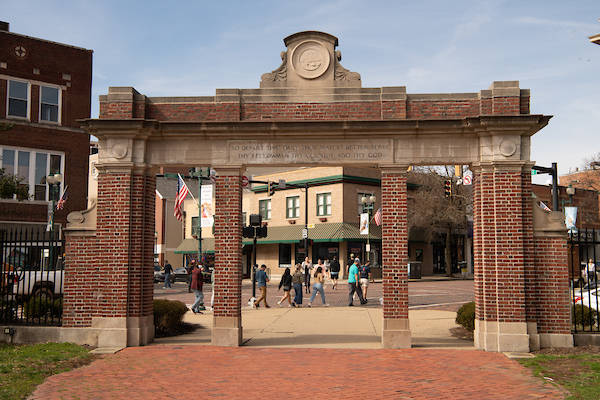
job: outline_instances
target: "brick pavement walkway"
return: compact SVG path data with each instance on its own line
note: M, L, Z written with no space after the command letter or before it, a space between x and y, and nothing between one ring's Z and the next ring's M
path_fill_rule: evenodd
M566 396L560 389L533 376L528 370L501 354L480 351L407 349L400 350L277 349L237 348L165 345L123 349L120 353L106 356L86 367L51 377L37 389L30 399L198 399L221 398L244 399L349 399L356 398L379 399L562 399Z

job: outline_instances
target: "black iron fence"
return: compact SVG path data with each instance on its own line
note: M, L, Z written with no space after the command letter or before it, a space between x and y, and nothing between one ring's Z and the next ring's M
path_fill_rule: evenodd
M55 239L59 232L47 232L38 226L33 226L29 228L16 227L0 230L0 323L15 325L45 325L60 326L62 322L62 305L64 262L64 240Z
M600 301L598 297L598 283L600 272L600 261L596 261L600 255L600 233L594 229L586 229L570 233L568 242L569 256L569 271L571 284L572 318L572 332L600 333L600 317L599 313L600 307Z

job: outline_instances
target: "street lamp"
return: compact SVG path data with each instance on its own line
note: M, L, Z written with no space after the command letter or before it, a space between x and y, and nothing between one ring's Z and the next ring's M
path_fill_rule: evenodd
M570 182L567 188L566 187L566 192L569 197L569 198L568 202L567 200L561 199L561 203L563 211L564 213L564 204L572 204L573 201L572 198L575 193L576 189L574 187L573 188L571 183Z
M363 205L363 212L367 212L368 214L368 218L370 224L371 216L372 212L374 208L374 204L376 200L376 195L375 197L372 193L369 197L364 196L361 198L361 202ZM369 233L367 236L366 249L366 261L370 261L370 240L369 242L370 235L370 231L369 229Z
M50 232L50 240L49 259L49 263L48 268L53 270L54 258L54 252L53 252L55 243L54 242L54 216L56 204L56 201L58 197L59 188L62 181L63 177L58 171L57 173L48 175L46 178L46 182L48 183L49 187L49 199L50 201L48 205L48 224L46 230Z

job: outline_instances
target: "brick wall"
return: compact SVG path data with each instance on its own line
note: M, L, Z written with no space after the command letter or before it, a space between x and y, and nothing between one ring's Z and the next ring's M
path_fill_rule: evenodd
M69 235L66 246L65 302L64 306L63 327L89 327L93 317L132 317L152 315L153 309L152 302L153 294L154 196L156 185L156 177L142 174L108 174L100 173L98 179L99 190L96 237Z
M564 237L560 238L535 238L535 263L537 270L537 276L535 299L538 333L571 334L571 324L568 269L567 262L567 245Z
M426 100L416 95L405 100L390 101L380 100L341 101L321 102L286 102L244 101L240 96L238 102L198 101L181 100L177 98L162 99L129 100L101 100L100 105L100 118L120 119L133 118L145 118L166 121L258 121L271 120L275 121L318 120L377 120L422 119L434 120L441 119L459 119L481 115L516 115L529 113L529 96L504 96L473 98L457 95L455 99L447 99L448 95L443 95L437 100L434 95L428 95Z
M407 192L407 178L406 173L397 173L383 171L381 180L382 214L382 262L385 267L383 271L383 288L384 298L383 313L384 319L408 319L408 274L407 265L408 259Z

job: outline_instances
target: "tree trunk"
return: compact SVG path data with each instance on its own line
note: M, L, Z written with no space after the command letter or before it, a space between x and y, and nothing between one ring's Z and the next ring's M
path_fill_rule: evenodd
M446 244L445 251L446 255L445 259L446 267L446 276L451 277L452 275L452 267L451 250L452 228L450 225L448 228L447 226L446 240Z

